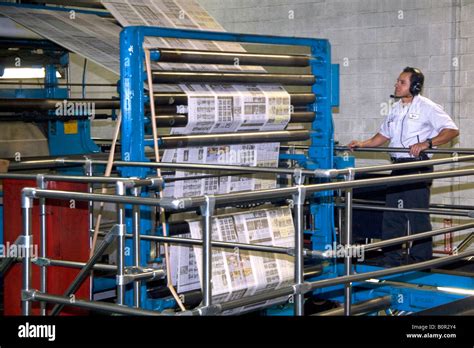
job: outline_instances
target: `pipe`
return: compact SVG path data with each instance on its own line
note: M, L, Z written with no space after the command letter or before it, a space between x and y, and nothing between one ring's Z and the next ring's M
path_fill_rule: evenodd
M184 114L174 114L170 115L158 115L156 118L156 123L157 127L183 127L187 125L188 121L188 116ZM290 114L290 119L289 123L310 123L314 121L315 117L315 112L310 112L305 111L303 112L294 112Z
M1 262L0 265L0 275L2 275L16 262L16 258L12 257L4 257Z
M125 227L126 229L125 220L125 215L126 213L124 204L117 204L117 221L118 225L122 226L118 235L117 258L117 278L121 279L125 274ZM125 305L125 300L126 284L117 284L117 303L120 305ZM126 192L125 186L121 182L117 182L116 187L116 194L120 196L125 196Z
M344 239L344 243L346 248L350 247L352 243L352 205L353 189L345 189L345 220ZM352 292L352 283L347 283L344 287L344 316L351 316ZM346 276L351 275L352 271L352 259L351 254L347 253L344 259L344 269ZM353 175L348 175L348 180L353 180Z
M294 174L294 169L275 168L243 167L237 166L215 165L167 163L145 162L137 162L115 161L114 166L124 166L156 168L190 169L219 170L227 170L247 172L275 173L280 174ZM460 156L458 157L404 163L354 168L350 169L356 174L392 170L410 169L424 167L432 165L451 164L459 162L474 161L474 156ZM48 166L68 166L84 164L85 160L59 157L54 159L42 160L26 161L19 163L10 163L10 170L31 169L42 168ZM300 172L305 175L320 177L336 177L340 175L348 175L349 169L330 169L321 171L303 170ZM100 160L93 160L93 164L105 164L108 162ZM92 154L91 157L97 157Z
M231 73L200 71L195 72L183 71L175 71L171 72L163 71L152 71L152 79L154 84L166 83L170 84L191 83L208 83L231 84L279 84L286 85L309 86L315 84L316 80L315 76L311 74L280 74L258 73Z
M46 235L47 231L46 216L46 198L40 198L39 201L40 228L40 257L46 258L47 246L46 247L47 240ZM47 267L40 267L40 291L46 293L47 291ZM43 175L39 174L37 177L37 186L42 189L46 189L46 183ZM46 316L46 305L43 301L40 305L40 316Z
M140 267L140 206L134 205L132 209L133 242L134 267ZM141 306L140 299L141 294L140 289L141 285L138 280L133 283L133 288L134 298L133 303L134 307L138 308ZM140 193L138 188L134 188L132 192L134 197L139 197Z
M446 209L465 210L474 210L474 205L463 205L445 204L441 204L431 203L429 207L431 208L438 209ZM370 200L364 199L354 199L352 200L356 203L368 204L379 205L385 205L385 201Z
M360 302L353 305L351 311L352 315L361 315L386 309L386 308L390 307L391 303L391 296L384 296L382 297L376 298L365 301ZM319 313L314 314L311 316L339 316L344 315L344 308L336 308L330 310Z
M230 242L212 241L212 247L220 248L233 249L237 248L241 250L245 250L259 252L263 252L280 254L287 255L294 255L294 250L291 248L286 248L282 247L261 245ZM143 240L146 240L162 242L189 245L202 245L202 240L196 239L186 238L172 237L160 236L142 235L139 237ZM133 235L127 235L127 238L131 238Z
M365 251L373 250L403 243L420 239L431 237L438 235L443 234L459 231L471 228L474 228L474 222L466 224L439 229L415 234L412 234L408 236L399 237L388 240L373 243L362 246L354 246L351 248L361 248Z
M203 214L204 223L202 255L203 283L203 306L206 307L210 306L212 303L212 253L212 217L214 210L214 200L209 196L205 196L206 203L203 207Z
M473 240L474 240L474 232L471 232L464 240L459 243L455 249L458 252L462 252L467 249L471 245Z
M407 265L394 267L386 269L347 276L337 277L339 278L326 279L312 282L308 282L308 287L307 291L311 291L315 289L338 285L350 282L357 282L371 279L375 279L391 275L428 269L455 262L462 259L474 256L474 250L460 253L456 255L448 256L435 259Z
M32 241L33 237L32 232L32 213L33 201L31 197L27 197L22 190L22 207L23 241L18 243L18 245L23 245L24 250L26 251L23 259L22 266L22 291L30 291L32 274L31 273L31 259ZM31 301L25 298L22 298L22 315L27 316L31 314Z
M311 57L303 55L287 55L265 54L234 52L208 51L176 49L160 49L151 53L151 58L160 62L186 63L191 64L216 64L242 66L242 65L273 66L300 67L308 67Z
M157 92L153 93L156 106L165 105L187 105L188 97L187 93L166 93ZM290 93L291 104L295 106L307 105L315 102L316 98L315 94L311 93ZM159 114L159 107L157 110L157 114Z
M161 148L164 149L199 146L207 146L231 144L248 144L270 142L302 141L310 139L310 132L306 130L296 130L294 131L283 131L261 132L238 133L218 134L193 135L169 136L163 136L159 138Z
M5 99L0 99L0 112L40 111L45 111L56 110L61 104L72 105L93 105L95 110L99 110L120 109L120 99L98 99L66 98L62 99L56 98L41 99L29 98L7 98ZM163 106L170 105L187 105L188 97L186 93L159 93L154 93L155 101L155 105L159 105ZM299 106L314 103L316 99L315 95L311 93L290 93L290 99L293 106ZM174 109L165 109L161 112L159 107L156 113L167 112Z
M72 105L81 106L93 105L95 110L108 109L120 109L120 99L81 99L77 98L63 99L35 99L21 98L15 99L11 98L9 99L0 99L0 112L15 112L31 110L40 111L46 111L55 110L60 107Z
M409 153L411 149L407 148L385 147L365 147L363 148L355 148L354 151L359 152L398 152ZM423 151L423 153L442 154L467 154L474 155L474 149L455 148L457 149L428 149ZM350 147L344 146L334 146L335 151L351 151Z
M295 222L295 274L294 278L296 286L304 283L304 259L303 255L304 245L304 206L306 195L305 187L302 184L304 179L301 176L298 181L298 194L294 196ZM304 316L304 294L296 294L295 299L295 316Z
M431 209L409 208L396 208L381 206L354 204L352 208L362 210L386 211L399 212L415 213L426 214L443 215L458 216L474 218L474 211L465 212L439 209Z
M46 259L39 258L31 262L47 267L54 266L62 267L77 268L82 268L87 264L84 262L73 261L61 260L52 259L44 258ZM94 270L105 271L116 271L117 267L113 265L105 264L95 264L93 267Z
M72 199L80 201L86 201L90 200L92 201L112 203L132 204L152 206L160 206L160 200L152 198L140 197L137 198L128 196L121 196L106 194L92 194L79 192L75 192L54 190L45 190L30 188L27 194L32 197L37 198L41 197L55 199Z
M42 301L52 303L56 303L56 306L74 306L90 310L126 315L136 315L159 316L163 316L164 314L154 311L127 307L105 302L89 301L77 299L72 303L68 297L46 294L34 290L29 292L32 301Z

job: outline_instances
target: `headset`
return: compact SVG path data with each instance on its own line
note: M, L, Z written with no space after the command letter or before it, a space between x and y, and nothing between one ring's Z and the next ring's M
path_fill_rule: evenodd
M423 88L424 82L424 74L419 69L411 67L407 67L402 71L405 73L411 73L410 80L410 88L409 90L411 95L414 96L420 94Z

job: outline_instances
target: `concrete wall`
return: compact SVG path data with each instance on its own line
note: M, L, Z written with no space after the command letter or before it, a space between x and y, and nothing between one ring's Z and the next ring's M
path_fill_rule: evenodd
M228 31L264 34L326 38L330 40L332 47L333 62L341 65L341 100L339 112L334 114L335 130L335 139L344 145L352 139L364 139L373 135L384 118L396 78L404 66L416 66L424 72L426 77L424 95L442 105L461 128L461 135L453 146L474 148L474 119L471 115L474 105L474 0L469 0L198 0ZM436 181L431 201L455 204L474 204L473 178L465 178ZM387 155L358 155L358 165L387 163ZM445 222L441 219L436 219L441 224Z

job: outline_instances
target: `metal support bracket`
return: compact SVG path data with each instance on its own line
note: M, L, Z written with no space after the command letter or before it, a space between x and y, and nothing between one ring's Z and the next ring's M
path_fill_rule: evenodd
M22 290L21 295L21 300L24 301L31 301L35 300L35 295L37 291L35 290Z
M295 168L293 173L293 177L297 185L302 185L302 184L304 181L304 177L303 172L301 168Z
M150 177L152 178L147 178L147 180L151 180L152 183L151 184L149 187L154 189L161 190L164 188L164 183L165 185L164 179L161 177Z
M42 189L46 189L47 188L46 185L45 175L43 174L37 174L36 179L36 181L38 188Z
M215 209L216 201L215 196L211 195L204 195L206 203L200 207L202 216L213 216Z
M188 198L182 198L178 199L170 197L164 197L159 200L159 206L168 211L177 211L192 207L193 203L192 199Z
M349 170L348 171L348 172L345 176L345 180L348 181L353 181L355 178L355 169L353 167L349 167L345 169Z
M84 167L84 172L86 176L92 176L93 174L93 168L92 161L89 157L85 156L84 155L85 160Z
M300 184L297 186L298 192L298 193L293 195L293 199L294 205L304 205L306 197L306 187Z
M51 264L51 260L49 258L41 257L36 257L38 258L33 258L31 262L36 265L42 267L50 266Z
M296 284L292 286L294 295L295 294L299 294L303 295L312 290L311 287L312 286L308 283L302 283L300 284Z
M136 281L139 276L141 280L145 280L147 281L164 278L165 273L162 269L158 269L146 268L132 266L125 269L125 275L121 276L116 276L116 280L118 285L126 285L135 281Z

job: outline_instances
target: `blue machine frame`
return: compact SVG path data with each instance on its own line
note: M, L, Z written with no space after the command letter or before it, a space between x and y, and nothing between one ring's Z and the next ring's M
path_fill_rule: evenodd
M84 154L97 153L101 149L92 141L90 133L90 120L70 120L73 125L72 130L65 129L65 121L48 121L48 144L50 155L55 156ZM58 87L58 80L56 74L57 70L54 65L45 65L45 88L28 88L6 89L0 90L0 97L7 99L12 98L23 98L40 99L44 98L51 99L68 99L68 89ZM63 59L63 64L68 65L68 59ZM50 112L54 117L54 111Z
M120 86L122 119L121 140L122 161L149 161L145 154L145 146L152 146L152 142L145 140L145 127L147 123L145 116L145 102L149 100L144 93L143 82L146 78L144 63L143 41L145 37L152 37L175 38L262 44L301 46L309 46L312 56L310 63L311 72L316 78L316 82L311 88L316 97L315 102L308 105L308 111L314 111L316 115L310 135L311 144L308 158L294 157L305 169L327 169L334 168L333 143L332 107L338 106L339 99L338 66L331 64L331 52L329 40L322 39L279 37L190 30L137 26L123 28L120 39L121 55L121 77ZM317 229L304 232L311 235L312 247L316 250L324 250L324 245L331 245L335 240L334 215L334 208L331 200L333 192L324 192L313 195L314 202L311 206L311 212L318 223ZM150 173L148 168L125 167L121 169L122 176L145 177ZM144 261L149 253L149 243L141 243L141 256ZM142 219L142 231L151 231L151 221ZM152 308L146 298L142 296L142 302L145 308ZM131 292L127 290L126 303L131 304L132 296ZM128 266L132 264L132 254L125 258ZM151 213L148 208L143 208L142 215ZM127 227L131 228L131 219L127 218ZM153 56L159 59L159 54ZM291 158L286 155L285 159Z

